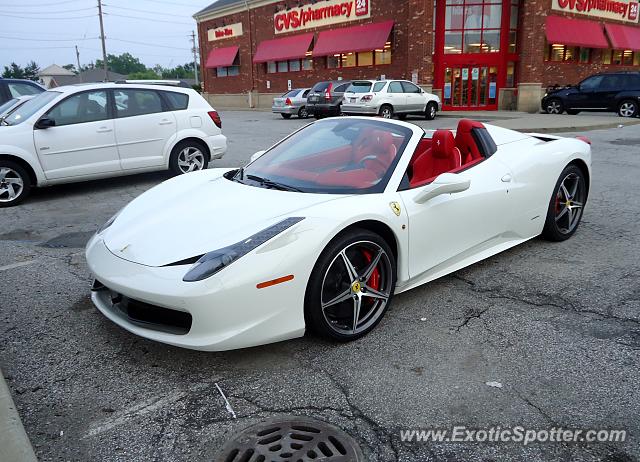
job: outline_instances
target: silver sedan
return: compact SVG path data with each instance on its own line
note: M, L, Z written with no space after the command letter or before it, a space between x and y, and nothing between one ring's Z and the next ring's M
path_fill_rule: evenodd
M308 113L306 107L307 101L307 97L311 89L309 87L304 89L294 89L277 98L274 98L272 108L272 112L281 114L282 118L289 119L293 115L297 115L299 118L304 119L308 117Z

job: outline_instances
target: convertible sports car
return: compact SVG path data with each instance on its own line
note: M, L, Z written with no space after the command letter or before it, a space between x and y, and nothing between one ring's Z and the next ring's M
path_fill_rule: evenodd
M302 336L307 328L341 341L354 340L374 329L391 305L393 296L457 270L542 234L548 240L561 241L575 234L587 200L591 178L591 150L588 140L522 133L463 119L456 129L426 132L419 127L399 121L351 117L320 120L300 129L265 152L255 153L250 164L240 169L213 169L173 178L141 195L108 221L89 242L86 253L89 266L96 278L92 290L92 301L104 315L127 330L147 338L187 348L216 351L254 346Z

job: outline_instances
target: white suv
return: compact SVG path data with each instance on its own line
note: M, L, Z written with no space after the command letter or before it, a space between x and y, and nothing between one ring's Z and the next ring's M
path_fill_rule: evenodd
M342 113L349 115L377 115L390 119L396 114L400 119L405 119L408 114L417 114L425 116L429 120L433 120L442 106L439 96L426 92L411 82L403 80L387 80L383 81L364 80L360 81L354 81L344 94L344 101L342 107Z
M60 87L39 94L5 118L0 127L0 207L16 205L26 198L31 188L63 183L167 169L178 175L206 168L210 161L221 158L227 150L227 138L222 134L220 117L202 96L192 89L146 85L101 83Z

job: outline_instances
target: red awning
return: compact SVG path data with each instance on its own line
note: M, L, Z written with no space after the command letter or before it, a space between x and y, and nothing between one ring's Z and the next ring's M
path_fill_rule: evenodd
M605 24L605 28L608 36L614 49L627 50L640 51L640 28L614 24Z
M603 28L601 24L597 22L585 20L567 18L553 15L546 18L546 33L547 41L551 44L555 43L572 46L578 46L592 48L610 48L605 36Z
M291 36L284 38L262 41L258 46L254 59L254 63L261 63L269 61L285 61L291 59L304 58L309 50L314 37L313 33Z
M389 37L394 24L393 20L384 22L352 27L336 29L320 32L319 36L313 51L314 57L323 56L328 56L333 54L349 52L371 51L377 49L383 49Z
M236 58L239 50L239 46L230 46L232 47L220 48L211 50L208 56L205 67L208 68L227 67L233 65Z

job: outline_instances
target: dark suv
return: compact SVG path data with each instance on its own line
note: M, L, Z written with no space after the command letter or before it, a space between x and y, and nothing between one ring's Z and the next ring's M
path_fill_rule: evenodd
M47 90L35 82L28 80L18 79L0 78L0 105L12 99L22 96L33 95L46 91Z
M347 89L351 85L351 81L341 80L337 81L326 81L317 83L312 89L307 98L307 110L309 115L313 115L317 119L328 116L335 116L341 114L341 108L344 98L344 94Z
M542 100L542 109L549 114L560 114L565 111L573 116L581 111L593 111L616 112L622 117L638 117L640 104L640 72L618 72L616 73L606 73L594 75L584 80L578 85L559 88L548 88L546 93Z

